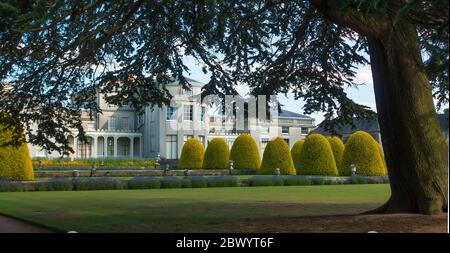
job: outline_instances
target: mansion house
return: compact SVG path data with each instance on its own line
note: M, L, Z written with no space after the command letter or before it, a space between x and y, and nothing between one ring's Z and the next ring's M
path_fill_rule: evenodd
M227 128L223 115L215 115L209 112L209 107L192 100L194 96L201 94L201 88L204 84L194 80L186 78L191 85L191 90L187 91L181 87L177 80L165 86L176 99L176 105L158 107L147 106L142 114L137 114L131 107L125 106L118 107L106 103L102 94L96 93L97 101L102 111L91 119L88 114L82 114L82 122L87 138L86 142L79 141L76 132L68 136L69 143L75 152L69 156L77 159L90 158L145 158L154 159L158 154L164 159L178 159L184 143L189 139L196 138L201 141L206 148L210 140L217 137L224 138L228 143L230 148L239 134L247 133L253 137L258 145L261 155L269 140L277 136L284 138L291 148L297 140L305 138L315 125L313 118L289 111L282 110L272 120L245 120L244 129L237 129L232 126ZM35 157L43 157L56 158L62 156L56 152L51 153L29 144L30 156Z

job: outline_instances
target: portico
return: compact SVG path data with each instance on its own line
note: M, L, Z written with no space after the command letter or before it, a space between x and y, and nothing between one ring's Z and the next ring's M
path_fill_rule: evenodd
M100 129L97 131L86 131L87 142L84 142L71 135L68 137L69 141L69 145L73 148L74 152L70 157L79 158L105 158L109 157L118 158L140 158L144 155L142 153L143 147L142 134L139 132L132 132L110 131Z

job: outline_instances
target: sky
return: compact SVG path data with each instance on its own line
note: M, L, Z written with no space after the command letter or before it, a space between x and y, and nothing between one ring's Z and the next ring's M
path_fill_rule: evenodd
M370 107L370 108L376 112L376 108L371 70L369 65L367 65L358 67L355 83L363 83L359 86L346 88L347 95L356 102ZM206 83L210 80L210 75L203 73L200 66L193 58L185 57L184 61L190 70L190 73L186 73L186 76L201 82ZM278 94L278 100L284 106L281 108L301 114L304 114L303 109L304 102L300 100L295 100L292 93L288 93L287 96L284 94ZM324 119L323 113L319 112L314 114L306 115L315 119L316 126ZM243 86L237 87L237 91L242 95L245 95L249 90L247 86L241 85Z

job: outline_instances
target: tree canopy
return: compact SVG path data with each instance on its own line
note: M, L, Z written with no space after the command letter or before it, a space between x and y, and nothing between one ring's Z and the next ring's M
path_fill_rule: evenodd
M368 45L366 37L375 31L374 27L384 24L376 21L381 17L394 15L396 19L406 19L415 24L421 36L421 49L426 57L425 65L438 105L448 103L448 1L440 0L424 1L350 0L328 1L312 0L308 1L266 0L236 1L117 1L93 0L71 1L1 1L0 6L0 91L0 109L22 122L31 143L41 145L47 150L70 151L66 137L72 127L84 134L79 117L83 110L93 115L100 111L93 92L98 91L111 93L105 100L116 105L129 104L139 112L147 105L161 105L168 102L171 97L165 85L175 77L187 90L189 86L184 76L189 70L182 58L192 56L202 64L204 73L211 73L211 79L203 89L205 93L235 93L235 85L242 83L247 84L254 94L271 94L293 92L296 99L305 99L304 113L325 111L325 126L337 123L349 122L354 117L370 117L372 114L368 107L356 103L348 98L344 87L360 85L355 81L356 67L368 63L367 56ZM337 12L346 12L345 17L364 21L357 27L350 27L343 19L333 23L328 18ZM37 131L30 131L34 121L38 126Z

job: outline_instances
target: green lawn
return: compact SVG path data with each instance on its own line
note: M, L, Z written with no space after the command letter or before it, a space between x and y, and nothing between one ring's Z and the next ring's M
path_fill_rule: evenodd
M6 214L64 230L75 230L81 232L239 232L239 221L260 220L271 220L281 217L293 217L314 215L354 214L377 207L388 199L390 193L389 184L373 184L369 185L343 185L252 187L175 189L128 190L53 192L6 192L0 193L0 213Z

